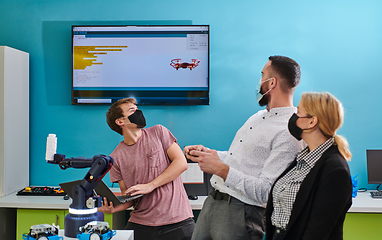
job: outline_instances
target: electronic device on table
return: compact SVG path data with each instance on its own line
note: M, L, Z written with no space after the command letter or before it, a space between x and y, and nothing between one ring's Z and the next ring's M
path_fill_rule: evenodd
M100 195L102 198L105 197L107 198L109 202L113 202L113 206L116 206L120 204L134 200L143 196L145 196L143 194L139 194L134 196L128 195L122 195L116 196L106 184L101 180L98 185L94 188L94 194L96 195ZM68 192L69 196L72 197L72 188L77 185L81 182L81 180L77 180L77 181L62 183L59 185L65 190L63 191Z
M72 29L72 104L110 104L124 98L134 96L139 105L209 105L209 25L169 25L165 26L155 25L74 25Z
M368 183L371 184L378 184L377 189L377 191L374 191L370 192L371 196L374 198L382 198L382 191L379 190L379 188L382 183L382 150L366 150L367 159L367 163Z
M19 191L18 191L16 195L21 196L65 196L66 194L62 188L61 187L57 187L39 186L29 186L31 187L26 187Z
M116 231L109 228L109 224L106 222L97 221L93 221L88 223L84 226L80 227L79 230L81 233L77 235L77 239L82 240L107 240L111 239L115 234L116 236Z
M370 193L373 198L382 198L382 192L380 191L371 191Z
M212 176L212 174L210 174L203 172L203 181L199 183L200 182L194 183L196 182L191 183L187 182L183 182L184 187L188 196L190 200L196 200L197 197L198 199L198 196L207 196L211 192L212 188L210 181L210 179ZM192 172L192 169L189 164L192 164L196 165L198 164L189 159L186 160L189 165L189 169L186 171L191 170ZM184 181L184 179L182 176L182 180Z
M57 226L46 224L38 224L40 225L35 225L31 226L30 231L28 234L23 234L22 236L23 240L61 240L64 238L59 236L58 235L59 229Z

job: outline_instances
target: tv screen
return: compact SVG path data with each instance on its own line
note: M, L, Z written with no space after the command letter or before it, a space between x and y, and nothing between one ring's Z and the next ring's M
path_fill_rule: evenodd
M122 98L134 97L140 105L209 105L209 25L178 25L160 26L154 25L146 26L81 26L72 26L72 104L110 104Z

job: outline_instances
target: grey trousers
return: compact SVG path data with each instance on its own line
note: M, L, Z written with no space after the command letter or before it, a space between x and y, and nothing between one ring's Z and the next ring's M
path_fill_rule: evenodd
M229 201L223 200L215 200L209 195L204 203L202 210L198 217L192 238L192 240L239 240L262 240L264 235L265 229L264 225L265 219L265 210L264 208L246 204L232 197Z

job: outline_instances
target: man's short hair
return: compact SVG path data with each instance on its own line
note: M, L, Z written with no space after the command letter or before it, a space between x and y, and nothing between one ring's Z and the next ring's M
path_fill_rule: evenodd
M299 64L291 58L283 56L276 55L274 56L270 56L269 59L271 62L271 72L278 75L281 79L280 84L282 91L287 92L291 90L293 90L299 85L300 81L301 73Z
M120 106L123 104L128 103L137 104L136 100L133 98L123 98L125 99L120 99L120 100L112 104L110 108L108 110L106 114L106 117L107 123L112 130L120 134L121 135L123 135L122 130L122 128L118 125L115 123L116 119L124 117L123 112L123 111Z

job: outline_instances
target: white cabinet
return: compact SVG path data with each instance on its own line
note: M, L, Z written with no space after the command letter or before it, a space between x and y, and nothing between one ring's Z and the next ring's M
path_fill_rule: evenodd
M24 52L19 50L4 46L0 46L0 197L13 193L29 185L29 53Z

